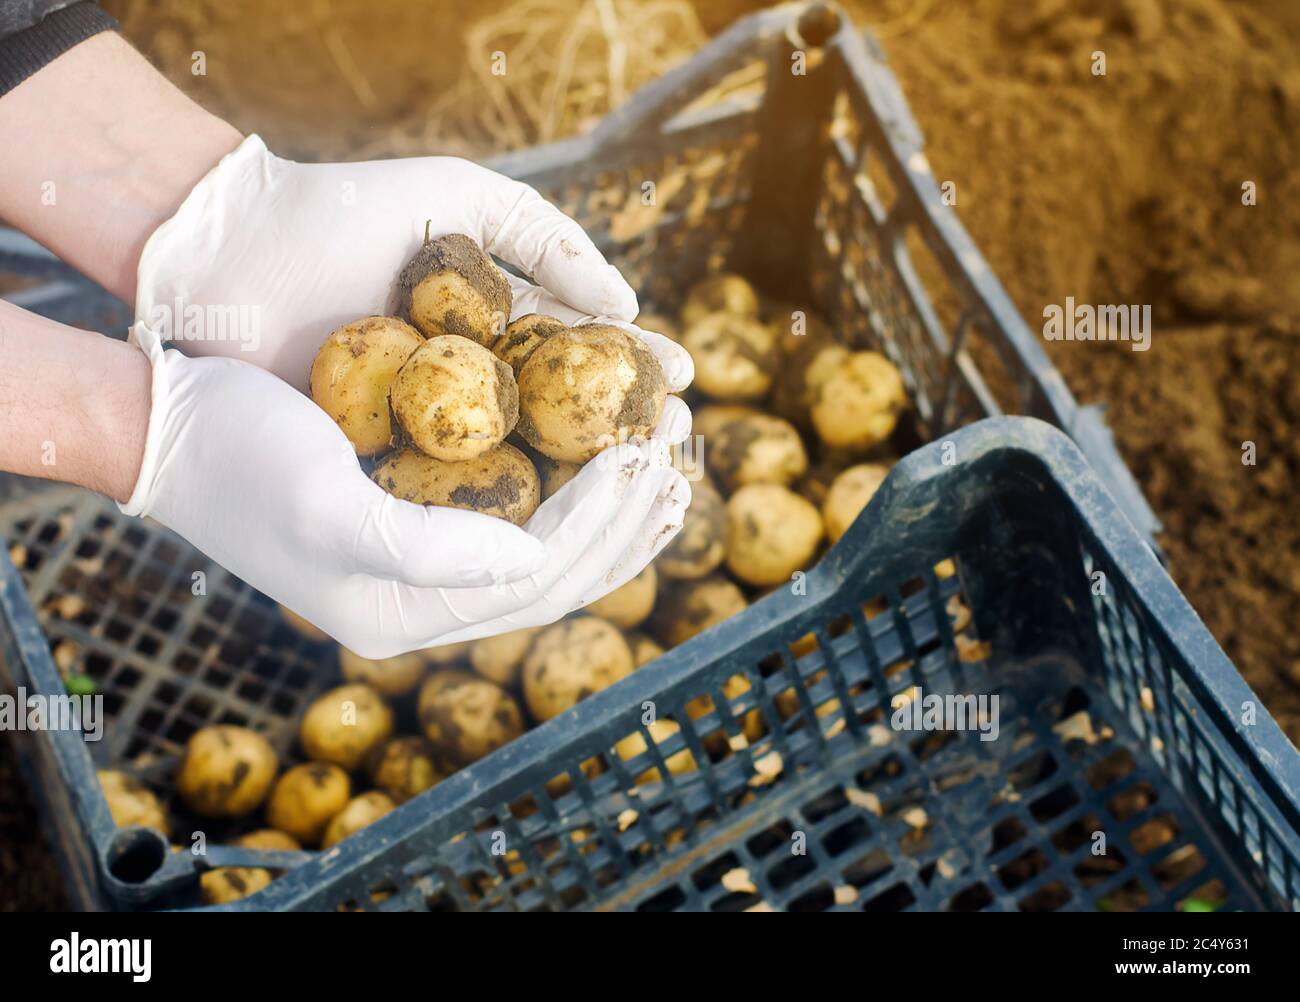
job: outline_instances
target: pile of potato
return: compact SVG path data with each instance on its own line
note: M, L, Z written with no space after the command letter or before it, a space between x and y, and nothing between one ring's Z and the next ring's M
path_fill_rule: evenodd
M238 844L280 848L329 847L452 774L644 666L812 567L826 545L844 533L889 472L888 441L907 402L900 374L881 354L842 347L822 319L761 298L743 277L719 274L691 289L678 320L643 314L637 323L680 341L695 360L695 433L703 447L703 476L683 465L694 495L683 529L653 564L626 585L557 624L375 661L339 649L340 685L319 697L304 713L297 739L303 761L283 770L268 742L248 729L206 727L191 738L177 778L177 794L200 817L263 819L266 826L239 837ZM618 328L594 324L571 328L550 317L528 315L506 326L511 290L490 260L466 237L429 240L401 275L402 317L369 317L331 333L311 369L312 397L337 421L362 457L376 457L373 477L386 491L418 503L469 508L520 523L609 443L651 433L663 409L664 379L658 364L641 343ZM154 794L121 774L101 775L118 824L141 823L167 831L167 814ZM275 874L255 868L224 868L202 876L204 900L223 903L262 888ZM627 760L645 751L644 738L634 733L614 749ZM691 753L681 750L666 762L673 774L696 768ZM678 731L678 723L661 718L649 730L657 742ZM765 726L756 710L742 722L747 737L756 741ZM326 639L314 627L283 609L293 627L314 640ZM749 683L739 675L724 687L730 698L745 692ZM706 696L687 708L693 718L713 710ZM650 768L637 782L661 778Z

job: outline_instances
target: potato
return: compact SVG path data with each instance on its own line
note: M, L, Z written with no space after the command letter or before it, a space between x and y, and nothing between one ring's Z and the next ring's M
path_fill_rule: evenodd
M277 609L283 620L300 635L304 638L313 642L324 642L332 639L325 632L295 612L284 606L277 604Z
M829 371L818 370L809 373L812 423L820 439L829 446L865 451L884 441L892 434L899 416L907 404L906 392L899 370L881 354L865 351L853 353Z
M815 555L824 531L820 513L810 502L784 487L769 484L743 486L727 502L728 529L726 566L741 580L757 586L771 586L789 581L794 572L807 569Z
M177 792L194 813L211 818L235 818L251 813L261 805L269 792L278 770L278 755L265 737L249 729L231 725L216 725L202 728L189 737L176 782Z
M630 761L648 750L648 746L642 733L638 731L616 742L615 749L622 760ZM672 775L681 775L695 770L697 765L688 747L667 756L665 764ZM679 733L681 728L676 722L659 718L646 726L656 745L663 743L672 736ZM658 768L650 768L635 777L634 783L641 784L661 781L661 774Z
M365 683L387 697L397 697L412 691L426 674L427 663L418 651L378 660L366 659L345 648L339 647L339 663L342 677L347 682Z
M369 791L350 800L339 813L331 819L325 829L321 842L321 848L328 848L366 827L396 808L395 802L383 792Z
M400 273L398 280L401 314L426 336L459 335L487 348L504 330L512 308L512 294L508 281L486 253L469 236L452 234L431 240L426 226L425 242Z
M592 615L553 624L539 635L524 662L522 673L524 698L529 711L537 721L544 722L564 712L588 696L605 688L632 673L634 666L631 650L620 632L611 624Z
M513 686L518 683L522 662L538 632L538 628L524 628L473 642L469 655L470 665L479 675L501 686Z
M632 653L635 667L639 668L665 654L664 648L649 636L637 631L625 633L625 638Z
M425 738L417 736L403 736L392 739L372 752L369 757L367 773L375 787L383 791L397 803L403 803L446 778L446 773L437 760L432 747Z
M706 443L713 442L726 425L733 421L746 416L761 416L764 412L752 406L743 404L719 404L713 403L694 409L692 413L692 430L694 434L703 438Z
M138 826L154 829L166 836L170 835L170 823L166 810L156 794L136 778L118 770L98 770L97 777L115 825L122 828Z
M643 330L661 334L676 342L680 342L681 335L678 325L667 315L651 312L642 312L636 317L635 324Z
M668 648L676 647L717 624L744 610L748 604L744 595L734 583L717 574L693 581L675 582L659 595L652 621L655 636Z
M703 279L690 290L681 309L681 320L684 327L691 327L706 315L721 312L744 318L756 318L759 310L759 299L754 289L746 279L734 274L723 273Z
M726 313L712 313L687 328L682 343L693 359L695 368L694 386L708 396L725 401L747 401L763 397L771 387L780 362L773 330L754 319Z
M558 461L539 455L535 466L541 478L541 496L543 500L550 498L581 471L584 464Z
M297 840L286 832L271 828L264 828L255 830L235 838L231 844L242 847L274 851L301 851L301 845Z
M449 336L433 336L411 354L394 379L390 396L392 414L412 445L433 458L453 462L472 459L498 446L515 426L518 418L518 393L511 368L485 348L466 339Z
M311 762L291 767L281 775L273 788L267 805L266 818L271 826L288 834L304 845L317 845L328 822L344 808L351 796L351 785L347 773L337 765L321 762Z
M725 504L720 494L706 481L702 480L692 484L692 501L684 516L683 527L676 537L668 543L655 561L655 565L664 577L679 579L698 579L711 573L719 567L725 558L727 526Z
M641 341L614 325L585 324L550 337L533 352L521 370L519 381L519 432L528 444L553 460L583 464L608 446L651 435L662 415L667 393L665 377L659 362Z
M473 458L457 462L449 462L428 456L414 449L400 449L383 458L372 472L372 479L390 494L417 504L472 510L521 525L532 515L540 502L541 482L530 460L516 447L504 442L494 448Z
M226 904L255 893L269 884L279 872L256 867L221 867L201 874L199 880L201 898L206 905L217 905ZM279 851L301 851L301 845L289 834L273 829L260 829L234 839L232 844L240 847Z
M458 643L446 644L421 650L420 654L431 666L442 667L466 661L473 647L474 641L467 641Z
M502 687L472 673L458 670L446 670L434 674L422 685L418 702L418 716L425 735L439 755L456 766L467 766L520 736L524 730L522 714L514 698Z
M889 467L881 464L859 464L842 471L832 482L822 507L823 516L829 538L833 543L840 538L870 501L889 473Z
M748 484L768 483L788 486L807 471L808 459L800 434L791 423L781 418L763 414L739 417L723 425L710 444L706 442L706 461L708 468L725 490L730 492Z
M811 427L811 412L815 386L834 373L836 368L844 364L851 354L850 350L838 344L812 340L801 342L782 364L774 382L769 404L772 413L806 429Z
M339 425L360 456L371 456L389 448L393 435L389 403L389 393L397 372L424 340L419 331L395 317L372 316L344 325L331 333L317 352L310 371L310 393L313 400Z
M332 689L318 697L307 709L299 728L299 743L307 757L317 762L332 763L350 771L357 768L370 750L386 741L395 729L393 712L373 687L358 683L350 683Z
M526 314L509 324L502 335L491 346L492 353L509 365L517 379L523 366L534 350L550 337L568 329L567 325L555 318L541 314Z
M641 572L623 585L588 605L586 611L625 630L639 625L650 615L655 601L658 579L654 566L648 564Z

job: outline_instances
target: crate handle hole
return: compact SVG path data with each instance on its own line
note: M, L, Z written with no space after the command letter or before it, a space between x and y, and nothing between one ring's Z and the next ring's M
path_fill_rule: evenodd
M153 829L134 827L119 831L114 837L108 850L109 872L119 881L129 884L140 884L147 881L160 870L166 858L168 846L165 838Z

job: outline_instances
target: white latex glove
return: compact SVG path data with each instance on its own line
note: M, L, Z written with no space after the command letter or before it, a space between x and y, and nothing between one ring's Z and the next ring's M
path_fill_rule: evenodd
M392 313L397 308L397 274L423 242L427 220L433 236L462 233L536 282L536 286L510 276L515 299L511 320L528 312L547 313L569 323L594 318L613 320L641 338L663 365L671 392L681 392L694 377L690 356L669 338L631 326L638 312L637 295L578 225L526 185L460 158L434 157L334 164L303 164L275 157L255 134L225 158L197 185L174 216L150 236L139 263L136 317L193 354L229 356L257 364L305 392L311 363L322 341L334 329L365 315Z
M152 408L141 475L124 513L154 517L245 581L311 621L363 657L375 658L550 622L630 578L671 539L691 498L688 484L668 463L667 444L625 445L604 452L542 506L524 528L475 512L415 505L390 496L365 476L343 431L309 399L258 367L228 358L194 358L163 349L157 335L138 324L131 335L149 356L153 367Z

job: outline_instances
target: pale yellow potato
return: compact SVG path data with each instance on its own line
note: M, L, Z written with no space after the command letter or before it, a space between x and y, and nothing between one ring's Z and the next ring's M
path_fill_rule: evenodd
M504 688L473 673L459 670L435 672L422 686L418 701L418 717L425 735L438 753L454 765L466 766L515 739L524 732L523 717L517 702Z
M485 347L490 346L505 329L512 308L512 295L509 283L487 254L468 236L454 233L431 241L426 231L425 243L403 269L398 280L401 313L426 336L456 335L470 339Z
M384 457L372 472L372 479L390 494L417 504L472 510L521 525L532 515L540 502L541 484L537 471L524 453L508 443L503 442L494 448L470 459L454 462L433 458L414 449L399 449Z
M285 606L277 604L277 609L283 620L305 639L315 642L324 642L332 639L325 632L292 610Z
M772 329L755 319L727 313L711 313L687 328L682 343L693 359L695 371L694 386L708 396L721 401L746 401L759 399L769 392L781 362Z
M752 285L740 275L724 273L705 278L692 287L683 304L681 311L681 320L684 327L689 328L708 314L722 312L745 318L757 318L759 310L759 299Z
M97 777L115 825L122 828L138 826L154 829L166 836L170 834L170 822L165 808L155 793L136 778L118 770L98 770Z
M648 746L642 733L638 731L616 742L615 748L621 759L631 761L646 751ZM697 765L688 747L666 757L665 765L671 775L681 775L695 770ZM659 718L646 726L656 745L662 744L672 736L680 732L680 725L673 721ZM652 767L635 777L634 782L640 784L660 781L661 773L657 767Z
M290 835L305 846L317 845L326 826L332 818L340 812L350 799L351 786L348 774L339 766L323 762L310 762L292 767L281 775L273 788L267 805L266 818L271 826Z
M703 438L705 445L705 461L707 467L708 459L708 443L716 438L721 430L729 423L742 417L760 415L764 412L750 405L744 404L728 404L710 403L692 410L692 434Z
M394 379L390 396L393 416L412 445L433 458L454 462L471 459L498 446L513 429L518 419L518 394L512 369L487 349L463 337L435 336L426 341L411 354Z
M366 827L396 808L394 801L383 792L369 791L352 798L327 824L321 842L321 848L328 848Z
M814 385L830 375L850 357L850 350L836 343L819 340L804 340L798 344L780 365L769 400L769 407L772 413L806 429L811 426L811 412L814 396Z
M662 416L667 390L663 368L641 341L616 326L588 323L550 337L531 354L521 371L519 381L519 433L528 444L551 459L582 464L607 447L632 439L649 438Z
M881 464L859 464L842 471L832 482L822 507L822 511L828 536L832 542L838 541L869 502L889 474L889 467Z
M384 696L391 698L401 696L413 690L426 674L427 662L418 651L378 660L366 659L345 648L339 647L339 663L342 677L347 682L364 683L371 686Z
M424 737L408 735L391 739L369 755L367 772L374 786L390 796L397 803L403 803L446 778L446 772L438 762L432 747Z
M816 507L787 488L771 484L756 484L740 488L727 502L728 529L727 566L735 576L752 585L771 586L788 582L796 571L808 570L824 534L822 519Z
M310 393L312 398L341 428L360 456L376 455L390 447L393 433L389 403L389 393L397 373L414 351L424 343L424 337L410 325L395 317L373 316L349 323L331 333L318 350L310 370Z
M202 728L189 737L176 782L177 791L190 809L207 818L235 818L251 813L264 802L278 770L278 755L265 737L249 729L232 725L215 725Z
M732 491L749 484L769 483L788 486L808 470L808 458L800 433L790 422L778 417L763 414L738 417L722 426L711 442L705 442L707 467L726 491Z
M263 828L236 837L231 844L242 847L275 851L301 851L301 844L286 832L271 828Z
M539 630L535 628L525 628L474 641L469 654L470 665L479 675L501 686L513 686L518 683L522 662Z
M511 322L500 337L491 346L493 353L509 365L517 379L523 366L534 350L550 337L568 329L567 325L552 316L534 313L525 315Z
M810 371L808 377L812 401L810 412L813 425L822 441L831 447L867 450L886 440L892 433L907 402L905 387L899 370L880 353L866 351L853 353L828 371Z
M611 624L592 615L564 621L547 628L538 636L524 662L522 674L525 703L534 719L542 723L562 713L583 699L631 674L635 667L631 651L621 632Z
M652 621L654 634L668 649L678 646L745 609L748 603L743 593L735 583L717 573L697 580L674 582L659 595Z
M654 565L664 577L678 579L698 579L710 574L720 566L725 558L727 525L725 503L716 489L704 479L691 485L692 501L684 516L682 529L661 552Z
M639 668L663 655L666 651L659 643L646 634L638 631L625 632L625 638L632 653L635 667Z
M641 572L623 585L587 606L586 611L625 630L640 625L650 614L654 605L658 583L658 578L654 565L647 565Z
M562 462L538 454L536 468L541 479L541 496L543 500L550 498L577 475L583 469L583 464L574 462Z
M308 708L299 727L299 742L305 755L314 761L335 764L350 771L356 769L370 751L387 740L393 734L394 718L392 710L372 686L359 683L349 683L324 692Z

